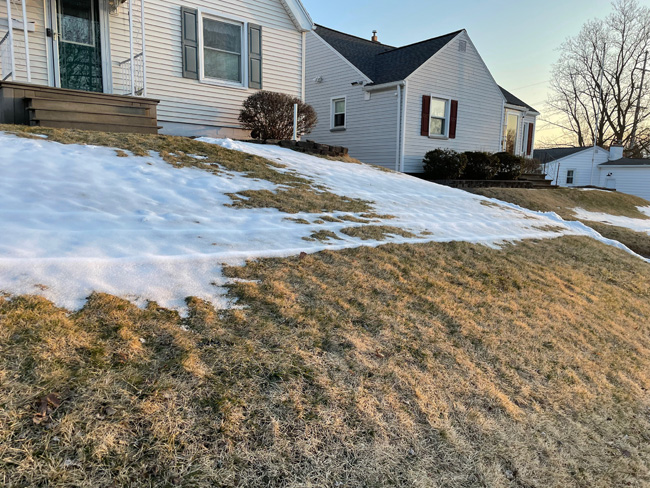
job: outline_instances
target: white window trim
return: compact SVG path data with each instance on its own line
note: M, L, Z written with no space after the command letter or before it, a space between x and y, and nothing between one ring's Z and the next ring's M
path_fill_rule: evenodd
M576 182L576 180L577 170L574 168L567 168L565 176L565 185L568 185L575 186ZM572 183L568 183L568 176L570 171L574 172L573 173L573 179Z
M337 97L332 97L330 101L330 130L335 131L342 131L347 129L348 115L348 109L347 96L341 96ZM345 102L344 122L344 126L335 126L335 101L339 101L342 100Z
M451 109L451 105L452 99L449 97L442 96L434 94L430 94L430 98L433 99L444 100L446 104L445 113L445 123L444 134L431 134L431 117L432 119L431 110L431 104L430 102L429 120L428 118L429 126L429 135L428 137L432 139L445 140L449 139L450 117Z
M522 131L522 127L521 125L524 117L523 117L521 112L507 109L505 113L504 127L504 131L502 135L503 141L503 145L502 149L505 153L507 150L507 133L508 119L511 114L517 117L517 131L515 139L515 145L513 153L515 155L520 156L522 152L520 137Z
M221 12L216 11L209 9L198 9L198 31L199 67L199 82L205 84L232 88L246 90L248 89L248 55L249 51L248 46L248 21L235 16L225 15ZM204 53L203 20L204 17L224 22L241 25L242 29L242 47L241 64L242 82L240 83L206 77L204 73Z

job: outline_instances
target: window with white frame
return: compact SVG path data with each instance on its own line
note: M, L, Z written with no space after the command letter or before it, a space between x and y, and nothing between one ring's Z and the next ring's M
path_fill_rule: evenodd
M568 185L573 185L575 180L575 170L567 170L566 183Z
M332 109L331 128L334 129L345 129L347 121L346 108L346 97L340 98L332 99Z
M431 97L430 112L429 135L433 137L443 137L447 136L448 126L448 118L449 100Z
M205 78L235 83L243 83L243 63L244 55L243 48L244 44L243 40L244 28L243 24L222 19L218 19L204 15L202 19L203 51L203 74Z
M517 150L517 144L519 132L519 115L511 112L506 114L506 121L504 129L504 151L514 155Z

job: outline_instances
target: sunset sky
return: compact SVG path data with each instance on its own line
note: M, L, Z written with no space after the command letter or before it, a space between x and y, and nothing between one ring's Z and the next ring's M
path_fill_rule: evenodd
M462 29L466 29L497 82L543 113L538 128L538 142L551 141L557 136L557 129L542 121L552 115L545 108L551 67L559 55L558 48L567 37L577 34L584 22L597 17L605 17L611 10L610 0L551 0L544 2L529 2L518 0L496 0L492 1L470 0L453 3L417 0L358 0L354 2L347 0L302 0L316 23L362 37L370 38L374 29L378 30L379 40L384 43L397 46L405 45Z

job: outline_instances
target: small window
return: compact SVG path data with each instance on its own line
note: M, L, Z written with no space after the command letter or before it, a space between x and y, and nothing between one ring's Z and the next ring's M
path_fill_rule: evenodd
M341 98L337 99L332 99L332 129L342 129L346 128L346 98Z
M204 77L238 83L243 83L242 70L242 38L243 26L239 24L221 21L210 18L203 17L203 35Z
M574 184L575 174L575 170L567 170L566 184L568 185L572 185Z
M447 126L448 100L435 98L431 98L430 115L429 136L447 136Z

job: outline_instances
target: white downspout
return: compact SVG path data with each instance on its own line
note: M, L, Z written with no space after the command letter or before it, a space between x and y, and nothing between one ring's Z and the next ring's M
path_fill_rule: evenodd
M14 53L13 30L13 24L11 8L11 0L6 0L8 21L8 34L11 63L11 77L12 81L15 81L15 58Z
M27 82L30 83L31 81L31 73L30 60L29 45L28 34L27 21L26 4L26 0L21 0L22 8L23 24L24 38L25 52L26 64Z
M401 137L400 160L400 172L404 172L405 160L406 133L406 124L408 105L408 82L406 79L404 82L403 94L402 115L402 132Z
M301 34L302 36L302 49L301 72L301 100L306 103L306 38L307 32L303 31Z
M402 103L402 85L397 85L397 96L398 100L397 107L397 120L396 125L397 129L396 150L396 154L395 171L400 171L401 153L401 125Z
M499 148L497 152L501 152L505 150L504 139L504 134L505 114L506 116L505 107L505 100L502 105L502 113L500 125L499 144Z
M147 78L146 71L147 67L146 58L146 47L145 24L145 10L144 6L145 0L140 0L141 4L141 33L142 55L142 62L143 84L143 89L142 96L147 97Z
M133 34L133 19L132 4L132 0L128 0L128 5L129 12L128 19L129 23L130 57L130 74L131 96L135 96L135 74L134 57Z

